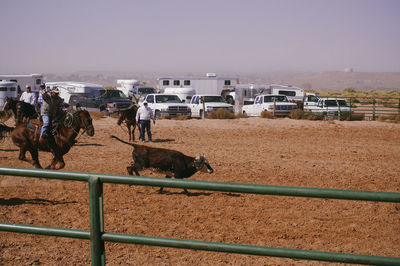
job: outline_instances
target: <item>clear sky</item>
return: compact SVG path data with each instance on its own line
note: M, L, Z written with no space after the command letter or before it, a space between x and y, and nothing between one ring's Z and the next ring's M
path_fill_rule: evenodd
M257 72L290 71L341 71L350 67L357 71L400 72L400 1L396 0L224 0L125 0L34 0L0 0L1 31L0 44L0 73L32 73L88 71L162 72Z

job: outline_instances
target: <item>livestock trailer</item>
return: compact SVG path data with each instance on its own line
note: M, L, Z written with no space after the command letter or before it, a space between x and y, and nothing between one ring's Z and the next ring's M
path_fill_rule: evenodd
M39 91L43 78L43 74L1 74L0 77L0 81L9 81L16 82L18 86L18 94L19 94L26 89L24 88L28 85L31 86L32 91Z
M218 76L214 73L207 73L206 76L177 76L161 77L157 79L159 91L163 91L167 88L193 88L197 94L217 94L221 96L222 90L226 89L235 88L239 81L238 77Z

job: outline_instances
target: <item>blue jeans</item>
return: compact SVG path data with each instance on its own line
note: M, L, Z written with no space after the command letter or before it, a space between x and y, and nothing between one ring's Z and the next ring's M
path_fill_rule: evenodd
M40 136L42 137L43 133L45 133L45 131L48 135L49 134L50 128L51 123L53 119L51 119L53 118L47 115L43 115L42 118L43 122L43 126L42 127Z
M140 120L141 129L140 130L140 137L139 139L143 141L145 140L145 129L147 132L148 140L151 141L152 141L152 137L151 133L150 126L151 125L150 120Z

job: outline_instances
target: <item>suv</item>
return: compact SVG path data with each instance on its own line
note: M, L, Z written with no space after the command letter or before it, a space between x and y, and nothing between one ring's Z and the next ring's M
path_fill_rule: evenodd
M90 94L84 97L71 96L71 102L75 105L79 105L80 107L101 109L99 111L116 111L127 108L132 104L132 101L127 97L125 95L122 91L118 90L110 89L106 89L102 90L97 90Z
M155 119L159 119L161 115L162 116L170 117L184 115L190 117L191 115L191 109L184 103L182 103L181 99L177 95L173 94L148 94L144 101L146 101L154 113Z
M341 115L342 114L354 113L354 110L349 106L345 100L346 99L332 98L320 98L317 103L316 107L310 109L311 112L322 115L330 117L337 117Z

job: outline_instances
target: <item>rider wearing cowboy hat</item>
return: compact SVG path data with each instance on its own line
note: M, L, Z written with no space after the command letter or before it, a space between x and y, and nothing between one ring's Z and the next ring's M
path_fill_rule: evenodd
M41 130L41 136L40 134L41 139L48 139L48 143L52 146L55 145L53 136L50 131L51 129L51 123L62 110L63 99L59 97L59 91L57 87L56 87L49 91L50 95L47 93L42 94L43 99L43 103L41 107L41 114L43 122L43 126Z

